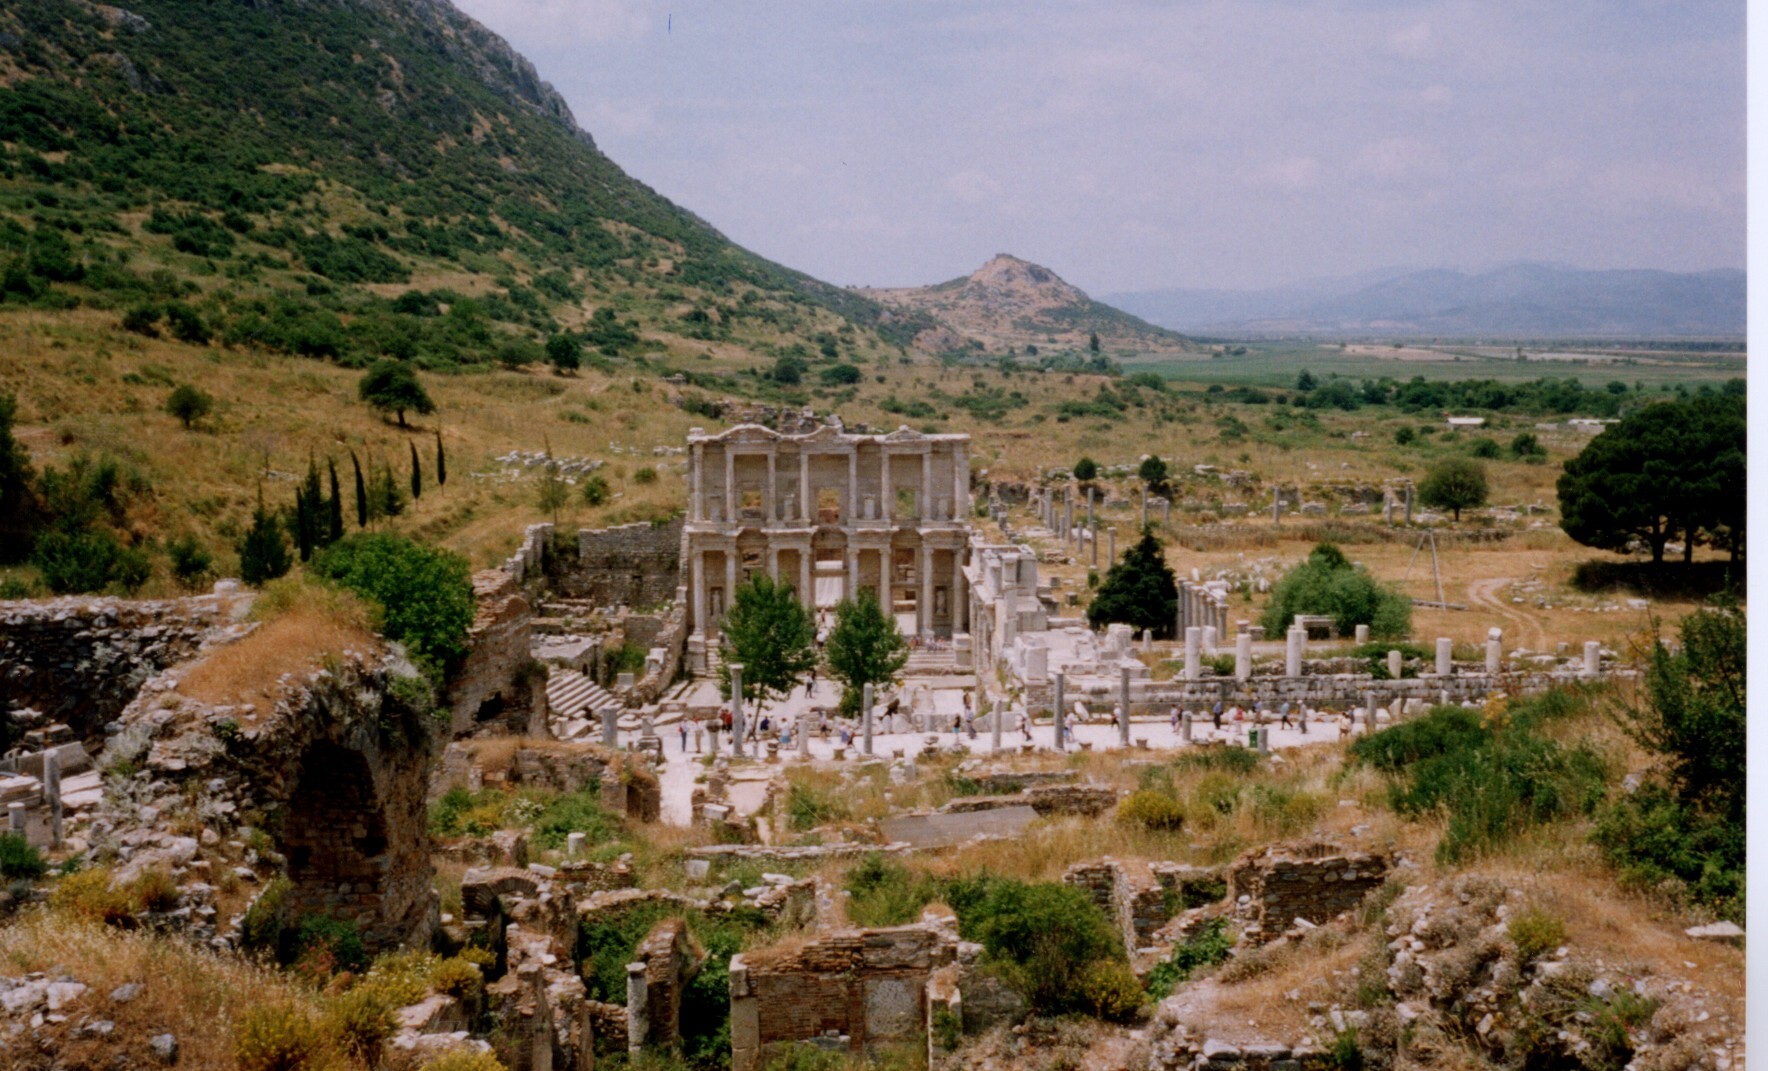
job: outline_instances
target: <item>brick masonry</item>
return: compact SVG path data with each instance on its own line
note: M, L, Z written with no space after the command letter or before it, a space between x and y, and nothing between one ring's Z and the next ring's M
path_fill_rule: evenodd
M1318 925L1356 907L1370 891L1384 884L1393 861L1380 853L1346 852L1328 843L1271 846L1242 855L1228 868L1228 895L1244 941L1257 945L1281 935L1298 917Z

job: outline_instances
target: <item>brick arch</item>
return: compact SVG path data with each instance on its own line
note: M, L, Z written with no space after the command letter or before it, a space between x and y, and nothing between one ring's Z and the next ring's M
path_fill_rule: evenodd
M302 759L294 791L287 803L280 846L292 887L289 904L295 916L319 914L355 922L363 931L374 931L381 917L385 878L391 867L387 817L366 757L360 753L323 739L308 749Z

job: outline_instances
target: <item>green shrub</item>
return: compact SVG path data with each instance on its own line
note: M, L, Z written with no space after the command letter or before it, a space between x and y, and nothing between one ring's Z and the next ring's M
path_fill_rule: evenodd
M1205 746L1187 750L1172 761L1173 768L1195 768L1224 771L1235 774L1249 774L1259 767L1260 757L1256 751L1239 745L1226 744Z
M1144 789L1133 793L1122 801L1116 811L1116 817L1119 822L1152 830L1168 831L1180 829L1184 820L1183 808L1176 800L1163 793Z
M592 475L584 482L581 492L581 496L585 505L593 507L603 505L608 499L610 495L610 487L608 481L599 475Z
M1507 922L1507 932L1516 946L1519 958L1525 963L1531 962L1561 946L1566 939L1566 929L1563 921L1558 917L1539 908L1532 907L1510 917Z
M1171 994L1177 984L1188 980L1197 970L1225 962L1234 944L1225 919L1217 918L1207 922L1182 942L1176 945L1170 958L1157 965L1150 973L1146 991L1151 999L1160 1000Z
M33 880L42 876L47 872L47 865L38 850L20 834L0 834L0 878Z
M248 951L274 952L283 930L288 923L288 900L293 887L286 875L276 875L263 889L248 907L241 920L240 946Z
M649 466L645 466L636 470L633 475L634 482L643 485L653 484L658 480L658 475L655 469Z
M324 1047L319 1029L305 1011L291 1004L278 1004L247 1009L235 1026L234 1054L239 1071L303 1071L319 1065Z
M476 613L468 563L458 555L388 533L357 533L316 553L310 566L315 575L332 580L378 604L382 612L381 628L387 637L404 644L414 661L439 674L457 662L465 653L467 631Z
M151 564L144 551L123 546L108 529L94 528L72 531L57 527L43 532L37 539L29 560L40 572L45 585L55 594L93 593L113 589L129 592L137 590L151 576Z
M915 921L926 906L938 897L938 888L932 880L918 874L902 864L879 853L872 853L865 857L846 874L845 889L850 894L847 906L848 919L856 925L871 927L901 925Z
M1279 785L1254 784L1251 790L1251 805L1253 817L1264 826L1282 835L1292 834L1312 826L1325 811L1325 801L1319 794Z
M1364 570L1352 565L1337 547L1327 542L1315 545L1307 560L1289 570L1273 587L1269 601L1260 620L1268 635L1283 635L1298 614L1332 616L1335 628L1342 634L1351 634L1357 625L1369 625L1372 636L1401 637L1410 632L1411 600L1390 586L1378 582Z
M984 946L989 961L1008 983L1025 995L1034 1010L1044 1014L1089 1010L1082 981L1087 969L1097 961L1124 959L1122 940L1094 902L1076 887L1050 882L1029 883L982 875L947 883L945 898L958 915L961 935Z
M463 1048L454 1048L431 1059L421 1065L420 1071L506 1071L505 1067L492 1052Z
M329 974L339 970L360 972L369 966L369 958L357 927L352 921L314 914L301 917L279 936L279 961L285 964L306 963L312 965L316 973Z
M371 987L357 987L331 998L327 1003L321 1022L322 1029L344 1053L370 1067L378 1066L382 1046L398 1027L392 1009L384 994Z
M617 841L622 830L620 825L601 808L598 786L560 796L547 803L530 825L532 843L541 849L558 850L565 848L569 833L583 832L589 845L599 845Z
M1366 763L1383 772L1396 773L1421 760L1483 745L1489 737L1478 713L1459 706L1437 707L1421 717L1357 739L1350 745L1349 754L1354 760Z
M764 1065L764 1071L848 1071L851 1065L848 1056L844 1053L808 1043L793 1043L774 1052Z
M846 818L849 812L843 804L829 794L800 783L793 783L788 792L787 807L792 829L800 831L808 830L825 823Z
M1079 980L1079 1002L1094 1016L1101 1019L1120 1022L1132 1019L1142 1004L1145 996L1142 986L1127 963L1117 959L1099 959L1092 962L1081 972Z

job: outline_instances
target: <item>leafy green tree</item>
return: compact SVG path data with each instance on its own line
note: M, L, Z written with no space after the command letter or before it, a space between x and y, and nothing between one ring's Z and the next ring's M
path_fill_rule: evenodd
M825 655L831 677L842 682L844 687L840 709L848 715L858 713L864 684L883 685L893 680L907 662L909 649L895 622L883 609L875 592L861 588L852 599L843 599L836 607L835 622L826 641Z
M854 385L862 381L863 375L861 369L850 363L841 363L822 369L819 376L826 385L835 386Z
M1726 916L1741 920L1743 908L1747 805L1747 707L1746 696L1747 636L1745 614L1732 598L1721 598L1682 621L1680 650L1672 651L1659 639L1654 641L1646 669L1643 701L1621 705L1618 724L1658 762L1634 793L1618 796L1599 815L1594 840L1631 882L1650 887L1680 886L1692 899L1717 907Z
M287 573L292 565L282 525L276 513L266 509L261 500L253 513L253 523L236 547L240 562L241 578L248 585L258 587Z
M1520 459L1528 460L1545 456L1546 450L1540 443L1538 437L1531 432L1521 432L1512 441L1509 448L1512 455Z
M779 384L787 386L795 386L801 383L805 374L808 370L808 363L802 358L793 354L784 354L777 358L768 374L770 379Z
M545 352L548 361L559 374L573 374L582 364L582 344L575 336L565 333L553 335L546 343Z
M1101 344L1099 336L1095 331L1089 334L1088 348L1090 353L1096 356L1100 354L1101 350Z
M310 560L313 550L324 542L327 527L325 502L315 459L310 455L309 469L301 485L297 487L294 514L290 528L296 544L299 559L304 562Z
M1315 390L1318 384L1315 376L1308 370L1304 369L1298 374L1296 382L1296 390L1305 393Z
M88 593L115 590L133 593L151 576L151 565L144 551L123 545L111 530L100 527L66 527L57 524L38 535L30 560L39 571L46 586L55 594Z
M1088 483L1097 479L1099 472L1097 463L1089 457L1082 456L1073 467L1072 472L1075 479L1083 483Z
M1165 495L1169 489L1169 469L1166 462L1156 455L1151 455L1141 461L1137 474L1151 493Z
M1488 437L1480 437L1469 443L1469 452L1473 457L1487 460L1498 459L1501 455L1501 449L1496 441Z
M425 416L435 412L435 404L420 383L415 372L409 364L391 359L384 359L376 362L366 371L358 386L359 398L383 414L394 413L400 427L407 427L405 415L408 410Z
M1177 585L1174 572L1165 560L1161 544L1150 528L1144 528L1141 538L1126 550L1120 561L1110 567L1087 610L1089 624L1096 629L1111 623L1125 623L1137 630L1152 629L1156 636L1171 636L1176 625Z
M1382 638L1402 638L1410 632L1411 606L1409 598L1382 583L1351 563L1335 545L1323 542L1315 546L1307 559L1284 574L1272 588L1271 597L1260 618L1267 635L1282 636L1298 614L1332 616L1336 630L1345 635L1353 633L1357 625L1369 625L1372 635Z
M1432 466L1418 488L1420 502L1428 506L1450 510L1458 523L1463 509L1476 508L1488 501L1489 489L1484 467L1475 461L1465 458L1451 457L1443 460Z
M1411 425L1403 425L1396 429L1393 436L1396 444L1402 446L1410 445L1417 440L1417 432Z
M166 411L180 421L187 431L198 421L209 415L213 409L213 398L196 386L182 383L172 391L166 402Z
M950 882L944 894L958 916L960 935L983 946L987 962L1042 1015L1075 1011L1093 1012L1090 980L1101 965L1122 964L1125 957L1123 942L1103 913L1078 887L1055 882L1029 882L986 875Z
M375 602L381 609L381 631L389 638L404 644L411 659L437 680L465 654L467 633L476 611L467 560L456 554L389 533L357 533L317 554L311 567L316 576L330 579Z
M786 696L817 662L815 621L790 585L777 583L765 573L757 573L738 587L721 627L723 660L718 672L721 694L729 698L731 689L728 666L733 663L744 665L742 687L744 699L759 706L775 696Z
M1567 461L1557 484L1562 527L1574 541L1599 549L1623 551L1636 539L1649 547L1653 562L1662 562L1666 542L1682 531L1690 555L1699 529L1735 522L1739 534L1744 521L1743 449L1745 434L1742 398L1728 396L1648 405L1595 436L1578 456Z

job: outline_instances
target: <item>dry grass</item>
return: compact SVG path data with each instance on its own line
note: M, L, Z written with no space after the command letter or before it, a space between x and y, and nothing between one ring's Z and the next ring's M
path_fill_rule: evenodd
M62 1067L102 1067L138 1062L150 1035L170 1031L177 1036L180 1048L179 1066L190 1071L234 1071L233 1024L250 1009L287 1003L318 1015L317 995L296 986L275 972L240 959L219 956L182 942L114 929L48 911L34 911L0 932L0 973L15 975L39 971L57 975L66 973L90 987L61 1029L68 1033L58 1042ZM70 1031L87 1016L114 1020L117 1029L110 1038L73 1038ZM127 982L142 985L141 995L127 1003L111 1004L106 995ZM352 1066L335 1055L330 1066L342 1068Z
M244 638L211 651L190 669L179 682L179 693L210 704L260 704L267 713L280 675L304 673L349 650L368 652L378 647L367 606L349 594L290 578L270 587L254 609L264 615L257 628Z

